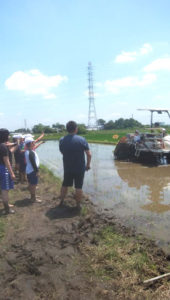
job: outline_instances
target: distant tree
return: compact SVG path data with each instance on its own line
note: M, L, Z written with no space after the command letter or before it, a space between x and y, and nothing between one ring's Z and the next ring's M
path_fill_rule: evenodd
M97 123L99 126L104 126L106 122L104 119L99 119L98 118Z
M78 126L78 134L85 134L87 131L85 124L77 124Z
M54 129L49 126L44 126L44 128L43 132L46 133L54 133Z
M44 132L45 125L44 125L40 123L36 125L34 125L33 130L32 128L33 133L39 133Z
M119 119L115 121L114 128L117 129L121 129L125 128L124 121L124 119L123 118L119 118Z
M109 121L108 122L104 124L104 129L109 130L109 129L113 129L115 125L115 123L111 120Z
M143 125L139 122L136 120L132 118L128 119L125 119L124 121L124 125L125 127L123 128L130 128L139 127L143 127Z
M56 123L52 125L52 128L56 130L57 131L64 131L65 129L65 125L58 123Z
M143 125L139 122L138 121L133 119L134 118L126 119L120 118L114 122L111 120L104 124L104 129L123 129L128 128L143 127Z

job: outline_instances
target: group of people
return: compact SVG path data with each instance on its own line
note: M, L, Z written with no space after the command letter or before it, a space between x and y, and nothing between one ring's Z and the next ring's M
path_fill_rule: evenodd
M1 195L4 208L6 214L14 213L14 210L10 207L8 191L14 188L15 173L13 172L12 153L14 154L15 162L15 171L19 172L21 184L23 183L27 174L28 188L32 202L41 202L41 200L36 198L36 188L38 183L39 165L39 158L35 150L39 146L44 142L39 140L43 139L44 134L35 140L31 134L24 135L13 135L13 142L9 142L9 130L2 128L0 131L0 179ZM82 189L85 171L90 170L91 154L87 141L81 136L77 135L78 129L76 122L72 121L69 121L66 126L68 134L60 139L59 144L59 149L63 156L64 176L60 194L60 201L59 205L62 206L69 187L74 185L75 189L75 195L76 205L78 209L80 208L82 193ZM85 159L85 155L86 153L86 161Z
M14 186L15 174L17 171L19 174L19 179L22 184L26 178L26 173L27 175L28 185L28 189L30 193L31 197L31 201L38 201L36 198L36 188L38 181L38 174L39 160L35 150L43 141L36 143L45 135L43 134L36 140L34 140L32 135L28 134L24 136L22 135L13 135L13 142L9 142L9 130L2 128L0 131L0 183L3 206L4 205L5 214L14 213L14 211L9 204L9 197L8 193ZM14 174L13 167L12 154L14 154L15 164L15 172Z

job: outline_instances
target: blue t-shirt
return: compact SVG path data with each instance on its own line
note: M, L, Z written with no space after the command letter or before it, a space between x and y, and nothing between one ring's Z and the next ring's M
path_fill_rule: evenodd
M89 146L85 138L82 137L77 135L68 134L67 136L61 138L59 142L59 148L63 156L64 171L69 172L73 172L77 173L86 171L85 170L85 158L84 151L89 150Z

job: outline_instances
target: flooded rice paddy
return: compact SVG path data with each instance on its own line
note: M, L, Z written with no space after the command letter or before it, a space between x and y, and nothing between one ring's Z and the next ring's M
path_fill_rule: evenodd
M122 162L114 161L113 156L113 151L114 147L110 145L91 144L90 147L92 154L91 170L86 173L83 189L90 197L93 202L102 209L106 209L111 210L116 217L125 225L135 228L136 231L144 234L150 238L156 241L156 243L170 253L170 170L170 166L148 167L128 162ZM56 176L63 177L62 160L62 156L58 149L58 141L49 141L44 144L37 150L42 164L46 165Z

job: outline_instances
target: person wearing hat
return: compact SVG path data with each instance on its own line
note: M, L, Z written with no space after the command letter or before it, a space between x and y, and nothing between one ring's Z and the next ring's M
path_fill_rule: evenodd
M39 158L37 154L34 150L35 142L33 138L31 137L27 137L25 140L26 152L25 150L26 167L26 171L28 182L28 187L31 197L31 201L34 202L43 202L39 199L37 199L36 194L36 188L38 183L39 165Z
M135 130L134 139L134 141L135 143L140 142L140 134L138 130Z
M0 128L0 184L2 197L2 201L4 206L5 212L6 214L13 213L15 212L11 209L10 210L9 201L9 196L8 194L9 190L13 189L14 184L13 183L14 178L15 180L15 175L12 169L9 158L9 150L6 144L7 142L8 144L9 132L7 129L2 128L1 130Z

